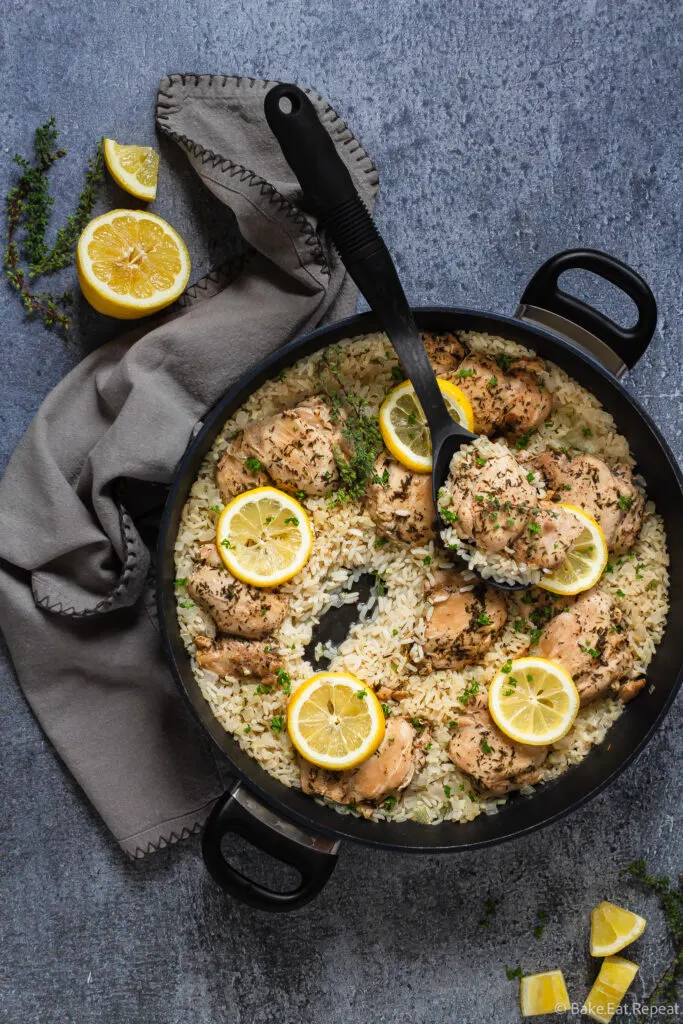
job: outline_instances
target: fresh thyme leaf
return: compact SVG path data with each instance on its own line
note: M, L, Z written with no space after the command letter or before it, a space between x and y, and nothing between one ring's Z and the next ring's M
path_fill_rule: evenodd
M71 318L66 311L72 300L70 292L59 294L34 291L27 283L38 276L52 274L69 266L73 261L75 246L82 231L90 218L95 200L95 187L103 175L104 162L101 142L88 164L83 191L79 197L76 211L57 233L54 246L48 249L46 233L54 200L49 190L49 172L54 163L66 155L66 150L55 147L58 133L52 118L34 132L33 161L19 155L14 156L14 162L22 172L16 184L5 197L7 224L7 242L4 252L5 273L10 287L17 292L28 314L40 316L47 327L67 330L71 325ZM28 271L22 266L22 261L28 262Z
M679 997L679 991L683 978L683 876L679 876L677 884L671 882L668 876L654 876L650 874L644 859L639 859L622 870L621 874L622 878L630 878L643 885L657 895L667 923L667 929L675 947L674 956L658 979L653 989L644 1000L644 1007L675 1007Z

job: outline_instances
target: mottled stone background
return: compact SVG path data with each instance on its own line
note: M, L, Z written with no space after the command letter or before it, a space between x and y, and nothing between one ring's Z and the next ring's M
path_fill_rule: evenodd
M0 102L0 183L4 195L12 178L11 154L29 149L34 128L54 112L69 154L54 173L60 216L74 203L86 157L102 133L123 140L154 143L153 104L158 80L168 72L216 72L293 80L316 87L347 118L380 167L382 189L376 212L413 303L453 303L510 312L533 270L555 251L579 245L605 249L632 264L653 284L661 310L656 338L626 384L654 416L678 456L682 455L680 347L680 188L681 8L675 0L458 0L280 0L147 1L5 0L0 20L3 87ZM504 962L530 971L563 966L572 996L582 1001L596 970L587 952L588 910L604 897L626 902L649 916L648 930L633 952L643 967L634 991L646 991L669 953L659 909L617 880L620 865L644 853L657 870L680 871L682 701L677 703L656 740L614 786L571 819L521 841L466 856L397 856L347 845L323 898L289 918L260 915L223 898L203 871L196 839L137 863L126 861L63 769L24 703L6 658L2 666L0 845L0 1017L13 1024L134 1024L302 1022L329 1024L509 1023L517 1020L517 984L506 980ZM3 290L0 311L0 456L3 466L45 394L78 359L117 330L114 324L77 304L74 339L65 344L37 324L25 324L19 304ZM170 144L160 141L163 157L157 210L187 239L197 274L219 260L229 245L226 219ZM487 896L503 899L492 927L479 925ZM130 201L108 183L100 208ZM550 913L542 940L531 934L539 907ZM607 311L628 316L627 305L602 294Z

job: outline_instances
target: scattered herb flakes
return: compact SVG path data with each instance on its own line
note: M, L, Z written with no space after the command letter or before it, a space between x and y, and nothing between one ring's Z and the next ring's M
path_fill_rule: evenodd
M479 922L480 926L485 927L489 927L491 924L501 900L496 898L489 897L485 900L484 907L484 917Z
M644 859L639 859L622 870L621 876L638 882L657 895L666 920L667 930L674 944L676 950L672 959L658 979L649 995L642 1001L649 1007L675 1007L679 998L679 991L683 978L683 876L679 876L677 883L672 883L667 876L654 876L650 874Z

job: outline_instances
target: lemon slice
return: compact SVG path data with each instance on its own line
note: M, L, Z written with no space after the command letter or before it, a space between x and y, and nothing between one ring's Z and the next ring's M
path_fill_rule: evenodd
M382 404L379 414L379 425L386 447L400 463L417 472L432 472L432 450L430 433L424 413L410 381L405 381L389 393ZM454 420L472 432L474 422L472 408L466 395L455 385L439 378L438 384L449 411Z
M111 139L104 139L104 157L109 172L119 186L129 193L143 200L151 201L156 198L159 162L159 154L151 147L132 145L122 145Z
M570 548L562 565L549 574L543 574L538 586L553 593L563 595L574 595L589 589L598 582L607 564L608 558L608 550L605 536L600 526L594 518L576 506L564 504L558 506L573 514L583 526L583 531Z
M623 998L639 969L638 965L620 957L614 956L604 960L597 978L587 997L580 1013L593 1019L601 1024L609 1024L619 1007Z
M154 313L175 301L186 287L190 272L190 259L186 246L175 230L163 219L149 212L122 209L109 212L96 218L87 225L79 240L76 260L80 285L85 298L99 312L122 319L134 319Z
M572 1009L562 971L555 970L548 972L522 977L520 985L520 996L521 1012L523 1016L533 1016L552 1013L559 1013Z
M608 902L602 902L591 912L591 925L590 952L592 956L603 957L617 953L640 937L646 926L646 920L634 913Z
M337 672L323 672L312 676L296 690L290 701L287 713L287 729L293 745L303 758L320 767L333 770L349 770L369 758L379 746L385 734L385 717L380 704L373 691L352 674Z
M273 587L288 580L301 570L308 560L312 548L313 534L307 512L295 499L273 487L266 486L247 491L237 496L224 508L217 521L216 541L222 560L230 572L240 580L258 587Z
M506 735L517 742L529 745L546 745L559 740L569 731L579 710L579 695L571 676L558 664L545 658L529 656L508 662L497 672L489 688L488 700L490 714L498 728Z

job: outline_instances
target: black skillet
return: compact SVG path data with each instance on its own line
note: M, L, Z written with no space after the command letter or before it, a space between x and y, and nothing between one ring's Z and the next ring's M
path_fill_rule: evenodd
M559 819L595 796L633 760L661 724L683 678L683 650L676 626L683 616L683 480L674 458L653 422L617 381L645 352L655 330L656 308L650 288L632 269L605 253L573 249L548 260L530 280L514 318L447 306L412 310L418 330L433 333L476 331L503 336L535 350L543 358L551 359L594 394L615 419L618 430L625 435L648 485L648 491L664 518L670 555L671 607L664 636L648 670L648 686L611 727L607 741L593 749L584 761L528 797L513 796L497 815L482 815L465 824L447 822L434 826L411 822L375 822L351 815L342 815L274 779L223 730L198 688L178 627L174 589L174 545L184 504L204 458L224 424L258 387L302 358L344 340L379 330L377 316L367 312L312 333L285 345L233 387L208 414L177 468L161 524L157 565L160 626L173 672L196 716L223 755L235 781L218 802L205 827L202 850L206 866L219 885L240 900L261 909L288 910L303 906L322 889L333 870L341 841L347 839L387 849L416 852L456 852L489 845L520 836ZM635 327L623 328L558 287L560 275L571 268L589 271L613 283L631 297L639 311ZM302 877L299 885L288 893L277 892L248 878L231 865L222 847L229 833L239 834L258 848L295 867Z

